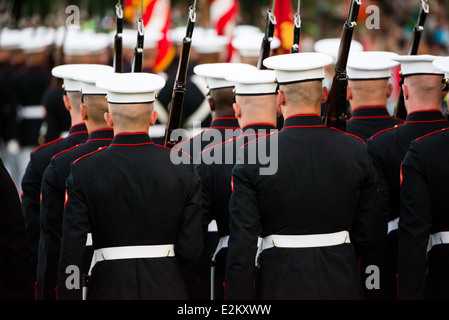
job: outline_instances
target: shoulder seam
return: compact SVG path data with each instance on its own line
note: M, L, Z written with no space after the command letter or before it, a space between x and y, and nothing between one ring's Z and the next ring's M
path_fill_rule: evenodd
M157 144L152 144L155 146L166 149L171 150L175 150L184 154L190 158L192 157L187 153L186 152L176 148L176 146L172 148L170 148Z
M35 149L34 149L32 153L34 153L38 150L45 147L55 143L64 139L64 138L61 137L59 138L44 144L40 146Z
M105 149L107 147L102 147L94 151L84 155L80 157L73 162L73 165L77 163L80 160L95 153Z
M370 141L371 140L375 137L384 132L386 132L397 128L401 126L403 124L398 124L390 128L384 129L376 133L370 137Z
M359 140L363 143L365 144L365 140L364 142L363 139L353 134L345 132L336 128L332 127L330 127L331 129L344 133L346 135L351 136L358 139Z
M429 133L417 138L418 139L415 139L416 142L427 137L432 135L436 133L442 132L447 130L449 128L442 128L444 129L440 129Z

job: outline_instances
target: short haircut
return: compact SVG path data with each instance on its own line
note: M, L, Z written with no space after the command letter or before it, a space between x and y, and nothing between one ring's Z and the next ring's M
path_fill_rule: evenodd
M108 103L106 99L105 98L106 95L85 95L83 96L84 102L83 102L86 107L89 118L95 123L98 124L104 123L105 121L104 117L104 113L108 112Z
M314 80L312 81L306 81L292 84L284 85L280 85L280 88L284 93L286 100L292 105L304 105L311 106L320 105L321 103L323 93L322 80Z
M130 104L119 104L109 103L108 107L112 120L117 124L123 127L130 128L144 124L146 124L150 122L153 109L154 103Z

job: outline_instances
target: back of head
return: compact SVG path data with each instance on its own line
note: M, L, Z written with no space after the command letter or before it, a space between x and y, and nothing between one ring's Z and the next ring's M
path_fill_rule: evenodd
M120 128L120 132L136 132L140 131L144 128L150 127L151 115L153 111L153 103L129 104L121 104L109 103L109 112L114 123L114 127Z
M212 100L213 110L216 116L233 116L233 87L227 87L225 88L221 88L210 90L209 97Z
M291 108L297 110L299 113L311 111L316 109L316 112L319 113L320 108L323 95L323 88L321 79L314 81L308 81L284 85L280 85L280 90L282 90L285 96L286 102Z
M353 108L361 106L382 106L386 105L389 94L389 83L388 79L373 79L375 80L352 81L350 80L348 84L351 94L347 97Z
M85 95L83 98L83 103L86 107L89 118L93 123L98 124L105 124L104 114L108 111L108 103L106 99L105 100L105 95Z
M412 109L407 112L413 112L415 108L441 108L442 99L444 98L443 90L443 85L440 80L444 79L442 75L425 74L426 75L415 75L407 76L404 80L404 85L408 87L408 96L406 100L406 106Z

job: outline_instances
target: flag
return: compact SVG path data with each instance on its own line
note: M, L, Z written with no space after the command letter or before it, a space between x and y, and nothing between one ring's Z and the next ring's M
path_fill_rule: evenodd
M294 24L294 13L292 5L291 0L275 0L274 14L276 18L276 23L274 36L280 39L281 43L279 50L284 52L279 53L289 53L291 48L293 44Z
M135 22L140 15L141 7L141 1L143 1L143 9L142 18L145 30L160 31L163 35L158 44L158 51L153 69L154 73L158 73L164 71L170 64L173 60L176 52L174 47L168 38L167 34L171 27L171 4L170 0L124 0L124 18L131 22Z
M210 27L216 30L218 35L223 35L228 36L230 40L232 37L233 30L236 24L236 20L239 13L239 4L238 0L211 0L210 5L209 14L210 12ZM228 53L228 61L230 61L233 50L232 46L230 41Z

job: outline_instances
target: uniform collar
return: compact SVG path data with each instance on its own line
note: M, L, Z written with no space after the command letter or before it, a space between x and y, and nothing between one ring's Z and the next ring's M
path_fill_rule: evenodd
M86 134L87 136L88 132L87 129L84 123L78 123L80 124L76 124L70 127L69 132L69 136L71 136L77 134Z
M408 114L404 123L404 124L411 123L433 122L440 122L447 121L439 110L432 110L428 111L419 111Z
M391 117L391 116L388 112L386 106L363 106L365 107L360 107L353 111L351 115L351 119L356 118L376 118L380 117L384 118Z
M112 140L114 137L113 129L100 129L92 132L91 133L88 138L87 142L91 141L104 140Z
M239 129L239 126L237 118L233 117L218 117L212 120L210 127L211 129L215 128L216 129L224 128L225 129Z
M144 132L137 132L135 133L120 133L115 135L113 140L111 144L109 145L117 145L126 146L139 145L154 144L151 140L148 133Z
M321 119L321 117L317 114L297 114L299 115L294 115L287 118L284 121L283 129L291 127L326 127L326 126Z
M276 130L277 129L274 125L266 123L253 123L255 124L250 124L243 127L240 135L242 135L246 134L250 132L255 133L257 133L262 130L266 130L267 134L268 133L272 130Z

